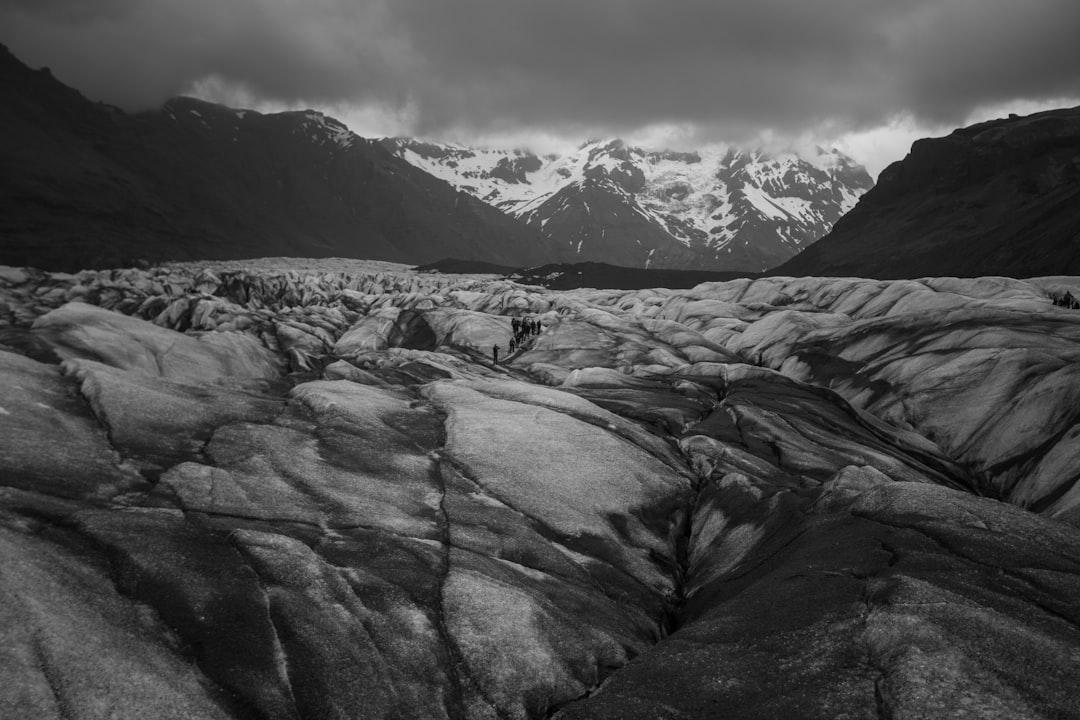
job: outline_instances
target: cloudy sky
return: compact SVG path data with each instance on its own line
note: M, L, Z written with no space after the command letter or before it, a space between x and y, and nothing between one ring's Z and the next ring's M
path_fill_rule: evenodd
M874 171L903 156L913 139L993 116L1080 104L1080 0L363 0L0 0L0 41L31 66L49 66L57 77L91 97L132 109L151 107L175 94L187 94L263 110L314 106L342 119L361 135L412 135L438 140L529 145L544 150L598 136L615 135L677 147L715 140L820 141L840 146Z

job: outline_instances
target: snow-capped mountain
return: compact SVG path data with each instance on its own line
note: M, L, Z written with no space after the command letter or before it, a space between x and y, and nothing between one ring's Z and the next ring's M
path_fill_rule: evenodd
M825 234L873 183L866 170L838 151L817 150L810 155L743 150L727 144L710 145L694 152L657 151L628 145L617 139L590 141L570 154L538 156L523 150L478 149L399 138L384 139L382 144L399 157L541 230L544 235L558 242L565 261L600 261L633 267L692 268L761 271L782 263Z

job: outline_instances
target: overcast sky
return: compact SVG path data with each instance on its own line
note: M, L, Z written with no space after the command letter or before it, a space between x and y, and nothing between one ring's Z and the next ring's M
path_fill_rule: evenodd
M32 67L50 66L56 76L89 96L131 109L147 108L182 93L258 109L314 106L338 117L362 135L415 135L433 139L554 146L598 136L617 135L683 147L711 140L744 141L755 138L819 140L838 145L877 173L886 162L902 157L913 139L993 116L1080 103L1080 0L541 0L0 0L0 40Z

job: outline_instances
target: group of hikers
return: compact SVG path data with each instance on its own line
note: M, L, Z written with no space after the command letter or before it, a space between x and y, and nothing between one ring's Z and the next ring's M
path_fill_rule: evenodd
M533 336L538 335L542 332L543 326L541 320L537 318L520 318L514 317L511 322L513 332L513 336L509 343L509 350L508 355L512 354L518 349L524 347L527 339ZM493 360L493 364L498 364L499 354L499 345L495 344L492 348Z

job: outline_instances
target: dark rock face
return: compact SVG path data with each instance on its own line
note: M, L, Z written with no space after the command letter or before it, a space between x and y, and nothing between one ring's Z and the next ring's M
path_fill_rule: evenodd
M432 262L448 256L519 266L550 262L558 256L552 243L519 222L391 155L381 145L355 136L336 120L311 111L264 115L176 97L156 111L133 115L91 102L50 76L29 69L0 47L3 100L0 104L0 201L0 262L70 271L173 259L257 257L270 254L310 257L362 257L414 263Z
M615 265L637 268L670 267L686 268L698 267L694 251L674 238L627 202L627 190L622 186L632 176L624 175L611 177L603 170L579 182L565 187L522 216L525 221L538 226L542 223L545 231L553 238L562 239L564 246L559 256L570 262L609 262Z
M777 275L818 275L899 278L996 275L1016 277L1080 272L1080 107L994 121L954 131L944 138L917 140L907 158L884 169L875 188L819 242L772 272Z
M511 157L503 157L489 173L490 177L499 179L509 183L520 183L527 182L526 174L539 170L543 163L537 156L527 153Z
M7 717L322 718L1071 717L1080 700L1073 676L1080 649L1080 502L1076 362L1080 315L1054 300L1079 291L1076 278L922 281L746 279L682 289L550 291L497 279L444 276L368 264L339 273L263 261L256 267L173 268L58 274L0 268L0 558L0 715ZM513 316L540 318L544 330L493 366L491 345L507 346Z

